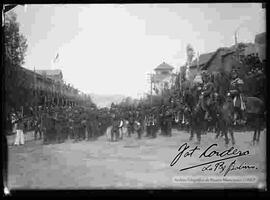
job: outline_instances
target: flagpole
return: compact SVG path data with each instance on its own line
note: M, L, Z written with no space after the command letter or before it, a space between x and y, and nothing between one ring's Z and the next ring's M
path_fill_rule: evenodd
M36 110L37 104L36 100L37 102L37 98L35 97L37 97L36 92L37 94L36 87L36 74L35 65L34 68L34 106Z

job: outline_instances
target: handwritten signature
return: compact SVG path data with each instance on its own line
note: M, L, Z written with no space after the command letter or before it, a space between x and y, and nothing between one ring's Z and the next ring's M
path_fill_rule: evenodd
M200 153L198 158L215 158L217 159L211 161L202 163L200 164L194 165L180 169L180 171L183 171L203 166L201 171L215 171L220 173L224 172L224 176L226 176L229 172L237 170L250 169L257 169L257 167L253 165L248 165L244 162L237 166L236 159L233 161L228 165L223 161L243 156L247 156L250 154L249 150L243 151L237 149L233 147L230 148L220 152L216 149L213 148L219 145L215 144L212 144L201 153ZM178 152L178 153L174 158L170 164L170 166L174 166L178 161L179 163L180 158L192 157L197 152L199 153L201 149L197 146L193 147L195 148L190 148L190 146L186 143L185 143L179 147Z

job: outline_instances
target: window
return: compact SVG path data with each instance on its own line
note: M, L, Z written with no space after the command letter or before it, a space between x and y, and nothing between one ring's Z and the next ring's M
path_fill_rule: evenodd
M162 71L161 74L164 75L168 75L169 74L168 71Z

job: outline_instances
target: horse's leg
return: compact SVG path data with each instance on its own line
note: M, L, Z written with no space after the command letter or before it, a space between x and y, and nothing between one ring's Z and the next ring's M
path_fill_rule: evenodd
M215 139L218 139L220 135L220 130L216 130L216 134Z
M257 136L256 140L257 144L259 144L260 136L260 126L257 131Z
M120 138L122 141L123 137L123 128L121 128L120 131Z
M257 132L256 128L255 128L253 137L252 144L255 145L256 140Z
M138 130L138 139L141 139L141 130Z
M200 144L201 140L201 129L200 131L198 130L196 131L197 139L197 143Z
M260 140L260 134L261 130L259 128L258 132L257 141L259 144Z
M232 129L229 130L232 141L232 145L235 145L235 141L234 134Z
M189 141L193 141L192 140L194 136L194 130L192 129L191 128L190 133Z
M260 135L262 124L262 119L259 118L258 121L257 133L257 137L256 140L258 144L260 139Z
M113 130L109 131L111 132L111 141L113 141Z
M228 145L229 144L228 131L229 130L223 130L223 135L225 135L225 145Z

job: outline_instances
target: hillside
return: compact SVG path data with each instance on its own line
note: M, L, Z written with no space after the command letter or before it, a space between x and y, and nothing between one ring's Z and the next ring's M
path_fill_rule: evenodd
M124 95L111 95L95 94L90 94L93 102L99 107L110 107L111 103L118 103L122 101L125 97Z

